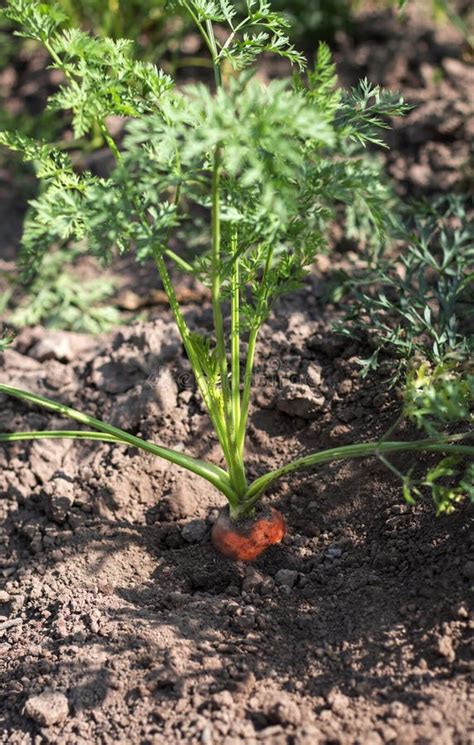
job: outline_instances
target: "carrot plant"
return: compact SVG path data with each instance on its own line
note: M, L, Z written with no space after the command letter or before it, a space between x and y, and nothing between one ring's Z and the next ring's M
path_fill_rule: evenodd
M377 455L387 463L388 454L408 450L440 453L458 458L474 454L474 448L462 442L469 434L433 426L429 434L407 441L390 439L391 432L378 441L357 443L302 456L248 483L245 446L257 338L275 299L299 286L318 252L325 249L327 227L340 203L357 207L381 238L390 219L387 208L388 192L372 160L363 154L365 144L381 144L388 117L403 113L406 107L401 97L364 81L348 92L338 89L329 49L321 44L314 69L308 70L304 59L288 40L286 21L264 0L247 0L245 16L236 21L236 10L231 0L179 0L177 4L189 14L209 52L215 80L177 88L172 79L153 65L133 60L131 42L94 37L73 28L62 29L63 15L51 7L28 0L8 0L6 16L20 24L20 34L43 42L51 57L51 64L63 73L64 82L49 101L50 107L70 112L75 138L88 137L98 126L116 162L107 179L77 169L67 152L10 131L0 133L0 142L34 163L43 189L31 203L22 240L27 265L36 266L51 245L85 240L91 251L106 260L116 251L135 250L138 260L154 260L225 462L224 468L140 438L53 400L3 384L0 391L67 417L90 429L7 433L0 435L2 442L42 438L72 438L100 440L137 447L179 465L206 479L227 498L232 519L251 516L261 495L277 478L331 461ZM428 380L411 380L404 415L424 422L469 419L469 389L454 379L449 418L426 401L439 401L439 380L425 371ZM214 326L213 337L190 330L179 305L168 266L196 277L211 289ZM263 85L254 74L255 62L266 52L286 58L294 70L293 77ZM121 143L112 137L107 124L111 115L125 118L125 134ZM193 256L182 247L193 244Z

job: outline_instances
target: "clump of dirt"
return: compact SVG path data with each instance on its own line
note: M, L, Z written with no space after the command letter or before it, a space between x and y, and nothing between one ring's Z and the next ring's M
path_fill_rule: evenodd
M399 486L376 460L331 465L278 484L267 498L284 513L290 531L284 540L250 565L232 562L214 553L209 534L223 501L206 483L150 456L117 445L43 442L0 447L1 528L0 595L1 742L10 743L67 742L280 743L467 743L472 722L472 664L468 646L473 623L467 600L473 577L474 536L467 511L437 520L429 503L410 508L401 502ZM165 315L155 322L136 324L97 339L36 329L20 335L15 350L6 351L0 361L0 379L49 395L173 447L186 450L217 463L221 461L170 318ZM316 306L311 285L280 303L264 332L257 359L257 383L248 444L249 473L253 477L301 452L379 434L394 417L398 403L375 376L362 384L355 359L367 351L332 334ZM2 396L0 430L59 427L65 422ZM291 383L321 402L310 418L301 417L301 399L288 396Z

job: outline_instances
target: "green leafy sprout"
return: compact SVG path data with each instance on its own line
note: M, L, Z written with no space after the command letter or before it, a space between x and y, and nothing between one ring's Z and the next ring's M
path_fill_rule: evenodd
M6 348L12 344L15 338L14 332L8 329L1 330L0 339L0 352L4 351Z
M436 199L429 204L423 202L411 207L405 226L400 225L399 236L404 244L396 257L382 257L348 280L351 292L351 304L339 331L352 337L361 333L370 338L375 348L370 357L361 361L363 377L378 366L381 355L391 352L397 361L392 382L404 376L415 360L426 360L435 365L471 359L474 351L472 324L474 317L474 232L468 199L456 195Z
M39 196L31 202L24 229L23 249L26 268L39 266L50 246L85 242L91 251L103 259L133 249L139 260L154 260L225 462L224 468L142 439L48 398L0 384L1 392L61 414L91 429L8 433L0 435L3 442L41 438L77 438L119 443L140 448L185 468L207 480L227 498L232 518L249 515L265 490L280 477L330 461L411 450L437 453L458 458L474 454L474 447L463 443L469 432L435 433L410 441L389 440L390 431L381 440L333 448L299 458L248 483L245 461L245 445L257 337L276 299L300 285L317 253L325 248L327 227L338 205L360 203L374 232L382 238L391 218L387 210L387 190L377 170L370 168L363 150L368 143L382 144L381 135L389 117L404 113L407 107L400 96L363 81L355 90L337 90L335 71L327 45L320 45L314 70L306 70L305 60L288 39L288 23L264 0L247 0L245 16L237 18L235 5L229 0L177 0L198 29L209 52L214 73L214 87L198 83L178 89L170 77L150 63L135 61L130 41L96 37L66 26L63 11L29 0L8 0L5 15L20 25L20 34L43 43L64 80L48 106L70 112L75 137L87 137L99 127L116 163L106 179L78 170L70 153L11 131L0 132L0 142L33 163L42 186ZM179 305L168 264L201 280L211 289L214 326L214 337L190 331ZM293 77L263 85L255 76L253 66L262 53L278 54L294 67ZM109 116L123 117L127 130L120 144L107 127ZM197 253L191 260L182 248L192 241ZM437 474L426 477L433 484L439 484Z
M103 277L95 278L79 279L74 264L84 253L84 247L76 246L59 249L46 253L36 272L25 282L14 279L8 274L7 279L11 284L0 304L0 309L14 307L7 315L8 324L17 329L42 324L47 328L64 329L81 333L97 334L109 331L120 323L121 315L118 309L109 303L115 288L114 282ZM21 291L22 298L17 302L16 294Z

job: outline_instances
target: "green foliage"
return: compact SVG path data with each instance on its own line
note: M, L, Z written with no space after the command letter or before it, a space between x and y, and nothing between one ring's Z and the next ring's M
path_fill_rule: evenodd
M474 424L474 370L469 371L469 366L454 363L432 366L426 362L409 372L405 389L404 416L431 437L436 437L449 425L458 423ZM421 496L423 488L430 491L438 514L452 512L456 505L466 499L474 502L474 463L463 463L461 458L454 455L442 459L428 470L422 479L414 479L411 473L403 477L405 498L409 501Z
M466 200L454 197L414 206L406 228L399 235L404 245L396 257L381 257L377 263L351 280L353 302L343 323L338 327L341 332L351 336L362 330L375 348L370 357L361 361L361 372L363 377L379 366L382 355L389 355L396 360L391 382L403 385L404 405L400 420L407 420L431 438L440 437L447 427L473 422L474 396L474 375L472 369L474 338L468 327L473 316L474 244ZM421 478L415 478L411 471L403 475L383 457L384 463L402 479L404 497L410 504L428 490L431 494L438 514L450 511L464 499L474 499L472 466L465 467L461 458L451 456L442 459Z
M365 81L349 92L337 91L334 67L327 46L320 46L314 71L305 76L305 61L287 38L288 22L264 0L248 0L242 17L231 0L178 0L178 5L190 15L210 53L216 90L200 84L176 89L171 79L152 65L134 61L132 45L128 41L93 38L81 31L62 28L63 15L41 3L7 0L7 16L23 23L23 33L42 40L65 81L49 105L69 112L77 138L100 129L116 163L106 179L90 175L59 149L14 132L1 133L0 141L33 163L42 186L38 197L30 202L23 241L25 267L39 269L52 245L60 248L83 245L106 261L116 251L135 250L138 259L153 258L227 465L227 471L144 441L69 409L67 414L121 442L136 445L198 473L218 487L229 499L233 516L250 513L263 487L281 475L328 460L401 449L399 443L384 442L356 445L300 458L248 486L243 457L257 334L276 298L300 285L319 250L325 250L327 227L341 205L359 209L370 232L380 237L394 224L380 170L367 159L364 146L379 144L388 119L407 110L401 95L387 93ZM431 233L420 232L405 260L400 277L386 266L378 278L395 291L388 301L388 291L360 296L361 307L368 308L383 345L394 329L385 317L388 307L401 324L393 339L411 340L410 357L421 334L432 328L433 354L445 358L445 347L464 355L462 336L452 316L464 289L469 254L463 232L454 232L455 246L440 236L441 255L431 247ZM102 283L73 291L66 273L57 280L42 278L36 290L36 305L23 309L27 323L46 311L54 321L64 312L63 299L76 313L65 320L74 327L108 288ZM191 333L181 312L165 258L211 287L215 336ZM406 413L423 425L461 410L462 399L454 401L454 393L438 386L434 411L427 386L407 400ZM295 66L293 78L262 84L251 67L259 55L273 51ZM457 455L473 450L456 444L462 435L438 435L421 443L427 449ZM125 136L119 148L106 126L110 115L126 118ZM1 385L0 390L58 411L56 403ZM457 499L442 492L439 474L428 475L440 504ZM199 250L192 261L181 255L183 244L192 243ZM424 272L438 269L437 291ZM401 443L404 449L419 449L419 442ZM451 466L441 466L443 479Z
M152 64L130 59L133 45L130 41L92 38L84 32L74 29L69 29L56 36L51 45L54 55L60 57L55 63L67 76L67 82L49 101L50 107L59 110L71 110L73 114L73 124L74 134L78 138L90 132L96 122L100 122L110 115L134 117L154 111L161 97L173 84L170 78Z
M258 56L266 52L286 58L301 69L305 67L304 56L295 49L288 36L289 22L280 14L273 11L270 3L265 0L246 0L238 6L228 0L174 0L174 6L182 8L189 13L199 28L212 55L220 62L227 60L235 70L242 70L254 63ZM216 22L223 24L228 31L227 39L223 43L211 32L208 25Z
M469 372L468 365L454 364L440 364L435 367L430 366L428 362L409 372L405 390L405 414L429 435L433 436L439 433L440 428L457 421L474 421L473 415L474 399L474 370Z
M452 360L466 360L474 351L474 338L467 328L473 316L474 288L474 235L467 211L465 200L454 198L442 198L429 205L415 205L416 213L411 226L401 236L406 245L396 258L381 259L375 267L368 270L353 283L353 301L347 319L349 325L340 330L350 334L362 329L372 340L375 350L371 357L362 361L364 375L378 366L381 353L389 351L397 360L396 378L404 374L413 358L426 360L435 365Z
M28 326L42 324L47 327L94 334L108 331L120 322L120 314L118 310L107 303L114 291L114 284L102 277L98 279L80 280L72 268L75 261L83 254L83 250L77 248L60 250L46 254L40 267L28 286L19 286L25 295L12 312L7 313L8 324L18 329Z
M431 366L427 363L423 363L409 372L405 386L403 411L398 421L406 420L412 422L430 438L441 438L447 427L472 427L463 434L454 435L454 440L463 438L471 432L474 421L474 373L456 364ZM458 454L443 457L421 477L413 475L413 468L406 473L401 473L384 457L379 453L379 457L402 481L404 498L410 504L414 504L425 492L429 492L434 503L437 514L452 512L458 504L466 500L474 502L474 461L467 461Z
M436 465L429 469L423 478L414 478L411 473L403 477L403 492L405 500L410 504L415 503L417 498L422 498L424 490L428 490L431 494L436 510L436 514L450 514L464 501L474 502L474 464L470 462L466 465L461 458L454 455L441 459Z
M14 33L24 38L32 39L43 43L52 38L56 34L68 18L58 5L50 5L32 0L7 0L6 6L2 13L3 17L15 22L21 28Z
M0 352L4 351L6 348L12 344L15 338L15 335L13 331L8 329L2 329L0 336Z

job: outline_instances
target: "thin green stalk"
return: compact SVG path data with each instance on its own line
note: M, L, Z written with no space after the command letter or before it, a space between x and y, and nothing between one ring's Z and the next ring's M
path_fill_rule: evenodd
M249 409L256 345L260 324L257 320L249 335L248 347L244 380L244 386L242 398L241 413L239 426L236 437L239 454L242 458L245 445L246 428L247 424ZM262 285L263 289L260 301L265 308L268 295L267 278L270 270L274 247L273 242L268 251L262 277Z
M221 162L220 147L215 150L212 177L212 214L211 218L212 242L212 301L214 321L216 336L216 341L225 411L228 418L230 400L225 342L224 327L221 303L220 255L221 237L220 212L220 172Z
M243 455L245 443L246 428L250 403L251 387L257 339L259 327L254 325L250 331L248 343L245 372L244 373L244 382L241 407L241 414L239 427L237 433L237 442L240 454Z
M403 482L405 481L404 475L386 458L383 454L378 451L376 454L378 458L385 467L389 470L395 475Z
M224 423L216 401L213 397L201 365L193 347L190 332L181 311L164 259L159 251L154 250L154 259L170 304L171 309L188 357L191 363L198 387L208 411L229 468L233 462L230 453Z
M201 460L142 439L104 422L50 399L6 385L0 384L0 392L25 401L38 405L72 419L108 435L115 437L122 442L149 452L195 473L208 481L224 494L232 505L237 504L237 496L232 488L228 474L219 467Z
M240 414L241 410L240 399L240 289L239 285L240 281L240 273L239 260L232 263L231 288L231 372L232 388L231 392L232 400L232 411L234 432L236 432L240 423ZM232 256L237 252L237 230L233 225L231 236L231 250Z
M210 39L203 26L199 19L193 11L189 4L186 0L183 0L183 5L190 15L192 19L196 25L202 36L210 52L212 57L214 56L213 48Z
M220 202L220 179L221 157L220 147L216 147L214 155L212 178L212 213L211 218L212 240L212 301L214 322L216 337L216 348L219 366L227 442L232 462L228 464L232 480L238 492L244 494L247 488L243 463L237 447L232 412L231 391L229 386L223 316L221 302L221 281L220 277L221 263L220 251L221 243Z
M220 258L221 235L220 212L220 179L222 154L219 146L214 150L212 177L212 213L211 218L212 240L212 299L214 322L216 337L216 349L219 363L227 447L231 460L227 460L232 482L238 493L245 493L247 484L243 462L237 446L232 407L232 393L229 385L223 317L221 303ZM222 87L222 78L217 45L211 20L206 22L206 31L202 26L185 1L185 6L191 14L208 46L211 54L215 77L216 89Z
M390 436L399 428L400 424L404 421L405 417L405 411L403 410L392 424L385 433L380 440L381 443L389 439Z
M104 433L81 430L46 430L44 431L29 431L10 433L0 433L0 442L14 442L27 440L44 439L70 439L89 440L124 444L122 440L117 437Z
M210 43L210 49L211 53L215 79L216 88L219 89L222 85L222 76L219 58L219 53L218 51L212 23L210 20L206 20L206 26L207 32Z
M222 160L221 146L217 146L214 151L212 177L212 208L211 212L212 248L212 301L215 331L216 335L216 347L219 364L227 441L232 461L229 465L231 480L238 493L244 494L247 488L247 483L243 461L237 445L235 426L233 415L232 393L229 385L223 317L222 312L221 299L220 260L221 234L220 209L220 184ZM212 23L209 19L206 23L207 37L209 41L217 91L222 85L222 77L216 41Z
M120 163L122 160L122 156L115 141L111 135L103 119L98 121L99 128L102 134L107 145L111 151L117 163Z
M165 248L164 253L179 267L184 271L193 274L194 270L193 266L169 248Z
M265 489L278 478L288 475L298 470L309 468L328 462L369 456L392 452L402 451L451 452L463 455L474 455L474 446L463 446L456 443L472 435L472 433L467 433L417 441L380 441L343 446L330 449L299 458L282 467L257 478L249 487L244 504L246 509L250 509Z
M236 26L226 40L220 51L218 56L220 60L228 48L231 44L236 35L244 25L248 22L250 17L247 16Z

